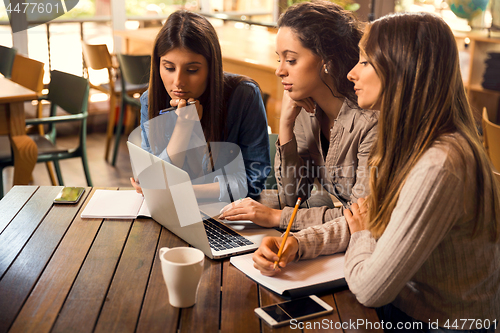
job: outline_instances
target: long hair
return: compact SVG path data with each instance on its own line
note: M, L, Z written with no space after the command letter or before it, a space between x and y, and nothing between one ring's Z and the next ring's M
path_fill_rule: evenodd
M347 74L358 61L359 53L358 44L362 35L360 23L351 12L344 10L340 6L328 1L314 1L300 3L289 7L278 21L278 27L289 27L298 37L304 47L309 49L323 60L327 67L328 73L333 79L334 87L329 87L332 94L336 97L345 97L357 106L357 98L353 89L354 84L346 79ZM340 96L336 96L335 90Z
M225 136L225 128L226 110L224 98L224 76L222 68L222 62L221 49L215 29L203 16L186 10L180 10L171 14L156 37L152 54L151 69L149 88L148 114L150 120L158 115L160 110L167 108L171 99L164 87L160 74L160 58L172 49L179 48L185 48L206 58L208 65L208 77L207 88L199 99L204 111L201 124L207 141L223 141Z
M472 177L477 185L475 193L470 193L470 198L479 201L475 213L476 221L473 236L487 225L481 222L487 205L492 205L491 210L495 219L491 225L494 240L500 239L498 220L500 215L499 190L495 182L490 163L485 153L476 129L473 115L465 91L460 72L457 46L451 30L443 20L431 14L422 13L414 14L392 14L377 20L368 26L360 43L361 52L374 68L381 81L381 110L379 119L378 138L371 151L369 165L371 171L370 184L371 194L368 200L369 228L375 238L379 238L384 231L396 206L401 190L410 172L422 155L438 140L445 140L456 147L465 165L465 149L456 142L445 139L444 135L457 132L463 136L472 150L476 164L475 173ZM493 202L484 200L484 190L490 188ZM486 186L489 182L492 186Z

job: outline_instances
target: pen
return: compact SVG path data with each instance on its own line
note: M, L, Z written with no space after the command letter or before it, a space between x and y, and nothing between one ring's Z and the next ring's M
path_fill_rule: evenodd
M161 109L159 113L160 115L166 113L167 113L171 111L175 110L178 108L175 106L162 110ZM191 102L187 102L186 106L190 105L195 104L195 101L189 101Z
M299 197L294 208L292 215L289 222L285 233L280 247L278 253L278 260L274 262L274 270L277 268L283 252L285 244L287 239L293 222L301 202L301 198Z

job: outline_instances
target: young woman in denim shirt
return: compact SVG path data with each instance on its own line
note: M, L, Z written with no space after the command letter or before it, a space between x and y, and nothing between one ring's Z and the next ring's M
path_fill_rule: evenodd
M266 115L259 87L256 82L246 77L222 72L221 50L215 29L204 17L192 12L182 10L172 13L156 38L153 53L149 89L141 97L141 113L142 147L160 157L189 172L192 179L213 173L215 169L223 166L225 152L215 153L209 149L222 142L233 143L239 147L244 161L244 172L215 177L211 180L205 181L203 186L195 186L195 192L198 198L212 198L217 197L222 201L229 201L245 196L256 197L262 189L270 167L269 146ZM152 119L159 116L160 111L172 106L177 108L170 119L176 118L178 129L185 125L179 122L187 119L178 113L188 103L194 103L201 128L203 138L196 138L209 143L208 147L199 147L205 150L204 158L200 161L201 166L187 165L190 136L185 133L192 131L193 122L186 125L187 129L164 133L169 145L160 149L151 145L152 131ZM140 191L140 185L130 179L136 190Z

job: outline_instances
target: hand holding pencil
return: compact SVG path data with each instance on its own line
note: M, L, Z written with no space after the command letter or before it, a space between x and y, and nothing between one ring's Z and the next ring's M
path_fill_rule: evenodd
M301 198L299 197L294 208L292 215L287 227L285 234L284 233L283 238L278 254L278 258L274 263L274 271L278 266L282 256L286 241L289 235L290 230L293 223L295 219L295 217L301 202Z
M295 237L288 237L289 233L297 212L301 200L299 198L293 212L286 231L283 237L265 237L257 250L252 257L254 261L254 267L262 272L262 274L268 276L272 276L280 272L282 268L286 267L286 264L296 258L298 251L298 243Z

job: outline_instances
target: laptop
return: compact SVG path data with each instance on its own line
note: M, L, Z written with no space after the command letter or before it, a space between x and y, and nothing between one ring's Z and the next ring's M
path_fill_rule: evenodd
M280 232L274 229L263 228L249 221L221 221L217 218L220 214L220 210L228 203L215 201L199 203L196 198L191 180L187 172L159 158L128 141L127 145L129 150L134 178L140 182L146 203L153 219L194 247L204 252L207 257L217 259L254 251L258 247L265 236L280 236Z

